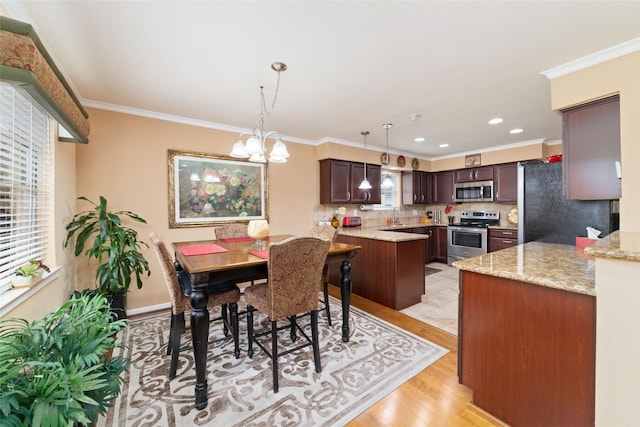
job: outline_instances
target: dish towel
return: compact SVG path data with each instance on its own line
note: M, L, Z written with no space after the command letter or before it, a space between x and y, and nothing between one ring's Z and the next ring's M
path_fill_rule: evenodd
M269 253L268 249L266 250L260 250L250 251L250 255L251 254L264 259L268 259L269 255Z
M228 252L228 250L220 246L213 244L207 244L209 245L186 246L180 247L179 249L182 254L186 256L200 255L209 254Z
M221 241L225 243L244 242L251 242L256 240L252 238L247 236L248 237L242 237L230 238L220 239Z

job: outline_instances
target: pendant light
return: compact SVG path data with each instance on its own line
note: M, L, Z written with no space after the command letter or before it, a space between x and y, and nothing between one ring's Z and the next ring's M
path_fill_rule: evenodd
M386 123L382 125L383 127L386 131L386 151L387 159L390 159L389 152L389 130L393 125L390 123ZM394 184L389 175L389 173L387 169L386 177L381 185L382 188L389 189L394 187Z
M367 173L366 152L366 136L371 132L367 131L363 131L362 130L361 135L363 135L364 141L364 151L365 155L364 168L364 178L362 182L360 184L358 188L362 190L367 190L372 188L372 187L367 178Z

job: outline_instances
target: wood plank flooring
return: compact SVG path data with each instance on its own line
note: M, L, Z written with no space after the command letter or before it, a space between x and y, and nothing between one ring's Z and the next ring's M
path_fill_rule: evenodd
M352 294L351 305L426 339L449 350L446 355L405 383L349 423L349 427L401 426L405 427L420 426L501 426L504 425L470 405L472 394L468 388L458 383L457 374L457 337L396 311ZM339 287L330 285L328 290L333 297L340 298Z

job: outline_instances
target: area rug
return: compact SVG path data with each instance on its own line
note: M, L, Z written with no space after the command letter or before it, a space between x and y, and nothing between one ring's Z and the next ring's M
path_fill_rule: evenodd
M425 266L425 277L435 273L437 273L441 271L440 269L427 266Z
M246 318L241 316L241 357L235 360L232 340L224 340L208 344L208 406L202 411L195 410L194 399L195 374L192 350L180 353L177 377L171 383L168 379L170 361L166 349L170 318L169 312L131 320L129 328L121 332L120 340L129 344L127 348L116 349L116 353L129 357L133 361L121 395L106 415L99 420L98 426L191 426L195 425L224 426L340 426L354 418L376 402L447 353L445 349L355 308L350 311L350 343L341 341L341 310L339 301L331 297L332 328L328 325L322 313L319 321L322 373L315 373L311 346L280 358L280 391L274 395L271 374L271 362L256 345L253 360L247 357ZM210 339L223 336L219 322L210 325ZM256 312L255 322L266 328L269 323L266 317ZM291 341L285 330L279 340L283 344ZM300 324L309 324L309 315L299 320ZM190 340L188 333L183 336L183 344Z

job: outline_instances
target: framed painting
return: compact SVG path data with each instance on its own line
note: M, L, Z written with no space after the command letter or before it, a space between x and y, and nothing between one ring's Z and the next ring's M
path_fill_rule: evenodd
M203 153L168 150L169 197L169 228L209 226L226 222L242 222L257 219L268 219L267 165L240 160L229 157Z
M479 154L475 154L467 155L465 157L465 167L481 166L481 154L477 153Z

